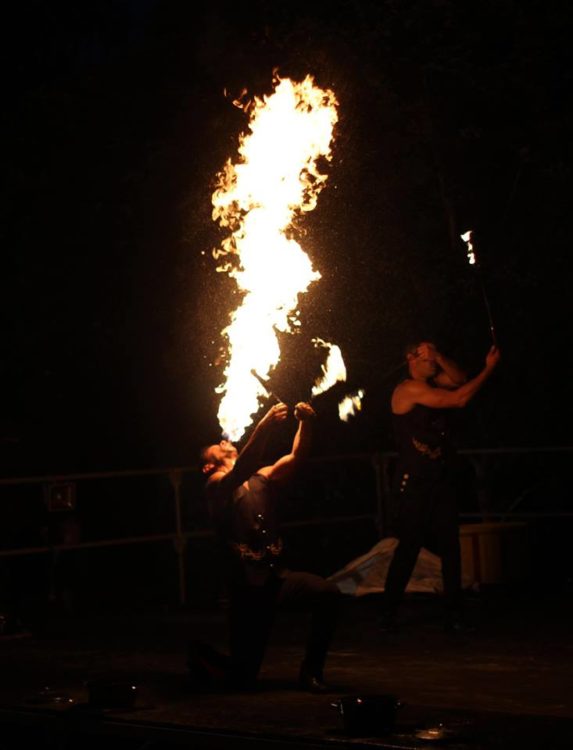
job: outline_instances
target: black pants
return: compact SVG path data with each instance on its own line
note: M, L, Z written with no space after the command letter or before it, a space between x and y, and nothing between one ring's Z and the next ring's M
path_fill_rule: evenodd
M421 547L425 546L436 551L441 558L445 600L446 607L454 609L461 605L461 569L457 501L455 483L450 475L446 474L438 479L432 480L413 477L399 478L398 486L399 508L398 528L399 542L390 565L385 586L385 608L392 611L401 600L416 563Z
M336 585L316 575L302 572L283 571L280 575L274 575L263 585L234 586L230 593L230 638L231 680L239 685L249 685L255 681L261 666L276 612L280 608L309 611L312 617L303 665L307 671L316 676L321 676L329 646L336 623L339 603L341 595Z

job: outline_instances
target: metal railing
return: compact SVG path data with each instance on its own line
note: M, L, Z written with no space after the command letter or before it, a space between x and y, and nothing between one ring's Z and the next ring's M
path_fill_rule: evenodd
M141 478L167 478L171 489L173 506L174 528L169 532L124 536L106 539L64 542L4 549L0 549L0 558L44 554L56 554L64 551L167 542L172 543L177 559L179 604L185 605L187 596L187 576L186 553L189 540L213 536L209 528L185 529L183 508L182 483L185 476L199 474L198 466L150 470L99 472L0 479L0 488L36 485L46 494L46 488L67 484L75 485L94 481ZM388 505L391 494L391 470L397 454L393 452L376 452L318 458L309 461L311 472L318 466L350 466L358 462L370 466L373 473L371 509L365 512L350 514L321 515L311 518L287 520L284 525L291 528L304 526L340 524L367 520L376 524L379 535L383 536L387 526ZM483 507L476 511L460 513L462 519L497 520L566 517L573 517L573 512L563 508L543 510L520 510L520 506L528 493L518 492L503 508ZM473 466L477 480L484 479L484 459L523 456L564 456L573 453L573 446L558 447L469 449L459 451ZM201 500L193 497L192 502Z

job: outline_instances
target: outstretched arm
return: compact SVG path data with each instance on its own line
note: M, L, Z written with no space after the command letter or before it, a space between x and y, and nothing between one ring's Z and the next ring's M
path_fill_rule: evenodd
M396 388L392 400L392 411L396 414L404 414L411 410L415 404L421 404L433 408L462 408L473 398L492 373L499 361L500 357L499 349L492 347L486 357L485 367L477 376L453 390L440 387L435 388L422 381L408 380Z
M273 428L276 424L285 420L288 414L288 408L283 402L273 406L256 425L244 446L241 450L233 467L230 471L226 470L216 471L210 476L207 486L211 491L217 486L217 492L231 492L239 486L260 468L263 453Z
M301 402L295 406L294 414L299 423L296 433L294 437L291 452L278 460L274 465L262 468L259 472L273 481L283 483L290 479L302 462L306 459L310 452L312 436L312 422L316 415L309 403Z

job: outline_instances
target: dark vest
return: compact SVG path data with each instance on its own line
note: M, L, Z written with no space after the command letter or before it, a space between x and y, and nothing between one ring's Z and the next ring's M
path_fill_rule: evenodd
M231 582L258 585L263 583L276 572L279 566L283 545L280 535L276 509L276 497L272 483L264 476L255 473L248 481L246 487L242 485L236 489L230 503L214 508L213 518L222 547Z
M430 479L439 477L452 462L454 453L450 438L449 410L432 408L417 403L407 414L392 414L395 438L399 454L398 473L407 473L411 476Z

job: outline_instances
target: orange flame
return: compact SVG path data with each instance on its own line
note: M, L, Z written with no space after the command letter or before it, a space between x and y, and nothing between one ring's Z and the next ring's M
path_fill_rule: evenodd
M312 210L327 179L319 170L318 162L321 157L330 160L330 146L337 117L335 94L331 91L318 88L308 75L302 82L296 83L288 79L276 79L274 93L262 99L256 98L247 106L250 114L249 133L240 137L239 158L235 164L229 159L218 179L218 186L213 195L213 219L231 232L213 255L222 262L217 270L227 272L235 281L243 296L241 304L232 314L230 323L222 333L228 339L229 359L224 373L225 381L216 391L222 394L218 417L223 431L232 440L240 439L267 393L252 373L253 369L265 379L281 358L277 331L291 333L298 324L297 314L298 296L320 277L306 254L289 233L294 218L301 213Z
M477 263L475 253L472 236L474 231L469 230L460 236L463 241L467 243L467 255L469 265L474 265Z
M339 412L339 418L343 421L348 421L349 417L355 415L357 411L360 411L362 407L362 400L365 394L364 389L359 389L355 394L346 396L339 404L338 408Z
M318 338L312 339L316 347L323 347L328 349L328 353L326 363L321 367L322 371L322 377L318 378L312 389L312 397L316 396L328 390L337 382L342 381L346 381L346 367L344 363L341 350L338 346L324 341Z

